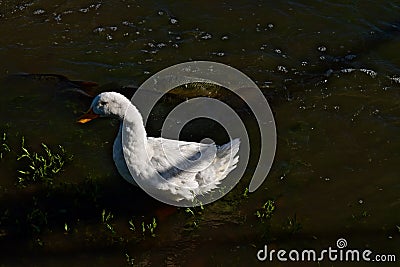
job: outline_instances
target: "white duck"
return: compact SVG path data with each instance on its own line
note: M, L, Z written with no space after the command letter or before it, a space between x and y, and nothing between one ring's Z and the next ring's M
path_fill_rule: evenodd
M100 116L117 118L122 122L113 146L113 158L120 175L130 183L137 185L136 181L147 192L158 199L163 201L167 198L173 201L189 200L193 201L196 196L205 194L218 187L221 182L237 165L239 156L237 155L240 143L240 139L235 139L224 145L207 144L159 138L147 137L141 114L133 104L124 96L115 92L104 92L95 97L88 112L79 118L78 122L85 123ZM124 141L123 138L123 128L124 130Z

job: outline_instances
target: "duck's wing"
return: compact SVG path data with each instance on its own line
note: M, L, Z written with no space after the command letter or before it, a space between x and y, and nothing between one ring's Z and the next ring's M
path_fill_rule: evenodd
M221 182L236 166L238 162L238 152L240 143L240 139L235 139L225 145L217 146L214 144L207 144L181 141L159 138L148 138L148 144L151 152L150 159L152 165L157 171L168 183L164 183L163 186L173 192L184 191L190 192L191 196L185 193L185 198L189 199L195 195L203 194L217 187Z
M161 138L148 138L148 144L151 152L150 159L153 166L161 176L169 182L178 186L182 186L195 189L194 188L200 187L203 180L201 176L208 176L211 178L214 171L212 166L218 149L215 144L207 144L174 140Z
M152 152L150 156L151 162L156 164L160 169L157 168L158 171L164 171L173 166L179 169L191 172L204 169L211 164L216 155L218 147L214 143L208 144L167 139L163 138L148 138L148 144Z

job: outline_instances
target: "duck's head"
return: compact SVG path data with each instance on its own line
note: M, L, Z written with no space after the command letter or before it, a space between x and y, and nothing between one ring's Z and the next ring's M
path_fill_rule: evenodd
M85 123L99 117L114 117L122 120L125 114L125 112L131 102L124 96L118 93L114 92L103 92L94 98L90 107L88 111L78 119L78 123Z

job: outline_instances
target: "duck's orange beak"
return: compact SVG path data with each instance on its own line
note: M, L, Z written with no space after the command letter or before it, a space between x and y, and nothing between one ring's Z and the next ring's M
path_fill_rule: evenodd
M86 113L79 118L77 122L83 124L88 122L94 119L99 117L99 115L94 113L93 109L91 107Z

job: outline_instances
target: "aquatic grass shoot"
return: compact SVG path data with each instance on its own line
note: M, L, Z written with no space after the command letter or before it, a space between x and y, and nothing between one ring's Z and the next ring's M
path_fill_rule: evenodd
M129 229L133 232L137 231L136 230L136 228L134 224L133 219L132 219L128 221L129 225Z
M36 207L35 206L27 215L26 219L29 223L32 228L36 233L40 233L42 231L42 227L48 224L48 219L47 221L48 216L47 212L44 211Z
M243 198L247 199L249 196L248 197L249 189L250 188L246 187L242 195Z
M44 210L39 207L38 200L35 196L32 200L33 204L32 209L27 212L26 217L26 221L29 226L30 226L32 231L36 233L41 233L43 229L48 223L48 213Z
M42 147L45 153L40 153L29 151L25 146L25 140L26 139L22 138L22 145L21 143L22 154L17 157L17 161L26 161L23 169L18 170L19 177L18 178L18 184L23 187L27 186L29 184L39 183L43 183L47 185L53 185L53 178L62 171L67 161L71 160L73 156L68 156L64 148L60 145L58 146L59 152L55 152L50 149L46 144L42 143Z
M158 225L156 220L157 219L153 217L151 222L149 223L144 222L146 221L142 221L138 228L142 229L141 230L141 234L144 239L147 234L148 234L153 237L156 237L155 230L156 229ZM135 226L134 219L132 219L128 221L129 225L129 229L133 232L136 232L137 227Z
M125 253L126 262L128 266L135 266L135 259L132 257L127 253Z
M264 205L260 209L255 212L256 217L259 218L261 222L264 222L271 219L276 207L275 206L275 201L273 200L267 200Z
M7 142L7 134L4 132L2 137L0 149L0 160L3 159L3 158L7 153L11 151L11 150Z
M157 223L155 218L153 216L153 219L151 223L147 224L144 222L142 222L142 231L143 237L147 231L148 232L149 232L152 237L153 237L157 236L155 234L155 230L157 226Z
M258 219L260 223L259 228L260 226L260 229L261 237L264 238L269 236L271 228L271 220L275 211L276 207L275 205L275 201L271 199L269 199L263 204L261 208L257 210L254 214Z
M69 233L71 229L70 228L69 226L65 221L64 226L64 230L65 232L63 233L68 234Z
M193 208L188 207L185 209L185 213L188 214L189 214L190 218L185 225L185 229L191 231L189 230L193 230L199 227L199 224L205 208L204 207L203 205L199 205L201 206L191 207Z
M302 226L300 222L298 221L297 216L295 213L294 216L290 217L287 218L286 229L287 230L288 230L290 234L294 234L299 232L302 228Z
M116 231L115 233L114 227L111 225L111 221L114 217L114 215L110 212L107 213L105 209L103 209L102 214L102 222L104 226L105 226L107 230L111 232L112 235L115 235Z

